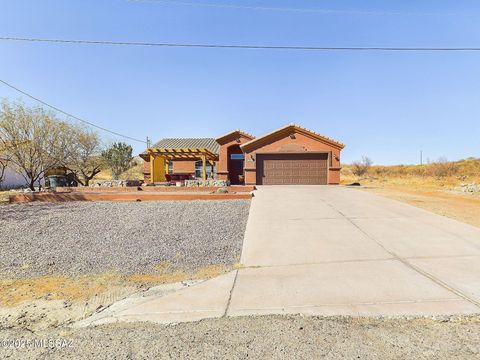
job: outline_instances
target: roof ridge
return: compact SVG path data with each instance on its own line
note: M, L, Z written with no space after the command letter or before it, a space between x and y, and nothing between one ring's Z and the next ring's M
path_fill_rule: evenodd
M247 146L252 143L283 130L288 128L290 127L294 127L305 131L313 134L330 142L339 145L337 146L345 147L345 144L342 143L327 136L321 134L310 129L301 126L295 123L292 122L290 123L270 132L267 133L263 135L253 139L239 146L243 147L242 148Z
M236 132L240 133L241 134L251 138L254 139L255 137L254 135L244 131L240 129L237 129L233 130L215 138L217 140L223 138Z
M299 125L294 123L290 123L290 126L293 126L304 130L312 133L316 135L326 139L332 142L336 143L340 145L345 146L345 144L334 139L319 133L310 129Z

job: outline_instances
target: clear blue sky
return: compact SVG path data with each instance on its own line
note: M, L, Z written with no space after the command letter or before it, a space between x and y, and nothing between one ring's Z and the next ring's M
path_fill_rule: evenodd
M101 125L138 138L187 137L217 136L236 128L260 135L292 121L339 140L347 144L342 161L349 162L367 154L378 164L417 163L420 149L432 160L444 155L451 160L480 155L480 53L334 53L299 51L123 47L0 42L0 78L76 115ZM394 1L248 0L189 0L202 3L268 7L286 7L339 10L333 13L241 9L116 0L30 0L0 0L0 36L63 38L138 41L329 46L480 46L480 2L453 0ZM0 85L0 97L19 100L19 95ZM143 149L143 145L131 143L137 153Z

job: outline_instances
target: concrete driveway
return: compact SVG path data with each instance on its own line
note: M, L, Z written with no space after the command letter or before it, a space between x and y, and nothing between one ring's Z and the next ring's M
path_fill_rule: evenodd
M145 320L163 322L191 321L211 317L263 314L355 315L439 315L480 313L480 229L398 202L355 189L342 187L304 186L259 187L252 202L241 259L242 268L225 275L159 298L146 299L142 304L93 320L98 323L122 320L128 321Z

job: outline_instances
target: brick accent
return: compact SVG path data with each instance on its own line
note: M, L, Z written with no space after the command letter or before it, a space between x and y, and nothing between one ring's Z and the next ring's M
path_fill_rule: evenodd
M173 161L173 172L176 173L186 173L190 174L195 172L195 161Z

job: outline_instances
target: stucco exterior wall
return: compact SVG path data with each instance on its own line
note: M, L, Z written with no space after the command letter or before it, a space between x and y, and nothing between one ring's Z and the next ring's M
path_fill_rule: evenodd
M6 167L3 180L0 184L0 189L6 189L25 188L29 186L27 182L23 176L10 167ZM44 177L35 183L35 186L44 186L45 182Z
M249 138L240 133L238 134L232 134L232 136L220 142L219 159L216 165L217 167L217 178L220 180L229 180L228 163L229 163L228 154L228 148L232 146L241 145L251 140L251 138Z
M256 185L256 158L258 153L293 153L316 152L325 152L329 154L330 162L329 166L328 179L328 184L339 184L340 180L340 155L341 149L317 138L309 135L302 132L289 130L290 131L281 132L265 139L260 139L253 149L248 147L244 149L245 155L245 185Z

